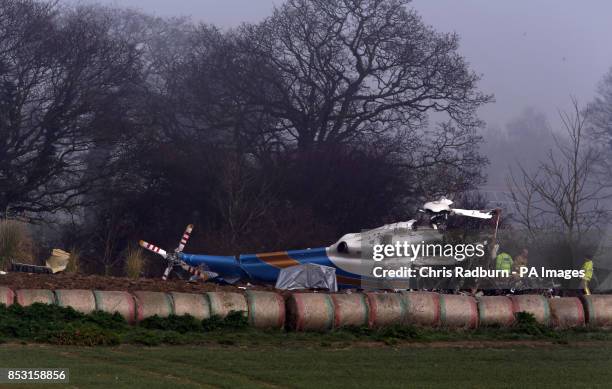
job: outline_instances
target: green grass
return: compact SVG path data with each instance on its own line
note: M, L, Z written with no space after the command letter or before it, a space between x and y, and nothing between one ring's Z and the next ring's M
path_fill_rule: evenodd
M201 321L189 316L151 317L134 326L129 326L121 316L100 312L84 315L69 308L40 304L27 307L0 305L0 350L0 367L68 367L71 371L71 387L141 387L145 388L246 387L316 387L337 388L354 387L483 388L610 387L612 378L612 331L586 329L556 331L538 324L530 314L517 314L517 325L509 328L482 328L470 331L397 326L381 329L355 328L323 333L300 333L277 330L262 331L248 327L246 319L239 311L221 320L217 317ZM29 387L38 388L45 387L38 383Z
M420 342L424 343L439 342L484 341L544 341L562 344L579 341L612 341L612 331L585 328L560 331L538 324L530 313L518 313L516 325L506 328L484 327L468 331L398 325L380 329L358 328L348 328L322 333L311 332L307 333L286 332L278 329L265 331L249 327L246 317L240 312L232 312L225 318L214 317L204 320L198 320L191 316L150 317L133 326L128 324L118 313L112 314L98 311L85 315L70 308L35 303L25 308L15 304L9 307L0 304L0 342L28 342L45 343L64 346L113 346L121 344L135 344L148 346L171 345L197 345L276 346L291 345L307 347L312 345L337 348L360 343L375 343L389 345Z
M486 348L432 347L355 347L339 349L318 346L304 347L268 347L175 346L149 347L127 346L90 348L69 346L31 345L8 344L0 345L0 360L4 367L66 367L70 369L70 387L89 388L182 388L215 387L227 388L246 387L344 388L348 387L429 388L522 388L526 387L551 388L576 388L609 387L612 380L612 348L605 344L600 343L587 346L556 346ZM46 385L37 384L23 387L42 388Z

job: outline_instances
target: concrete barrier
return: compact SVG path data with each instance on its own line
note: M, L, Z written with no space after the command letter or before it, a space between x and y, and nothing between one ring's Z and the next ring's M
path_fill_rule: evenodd
M405 301L403 297L400 293L366 293L370 310L369 311L369 326L372 328L378 328L401 324L405 323L407 310Z
M59 306L66 307L71 307L77 311L86 314L93 312L96 308L96 303L94 295L91 290L65 289L58 290L55 290L56 301Z
M0 287L0 304L6 304L4 305L9 306L14 303L15 295L15 294L12 289L11 289L7 287Z
M510 297L513 305L513 310L515 314L519 312L526 312L532 314L538 323L545 325L550 325L551 318L550 317L550 308L548 299L541 295L517 295Z
M539 323L558 328L582 327L585 323L594 328L612 328L612 295L594 295L577 298L572 297L547 299L540 295L494 296L484 296L477 299L463 295L444 295L427 292L329 294L321 293L295 293L285 302L279 293L263 291L247 291L246 296L240 293L222 292L210 292L203 294L148 292L103 291L71 290L20 289L13 292L9 287L0 287L0 302L9 305L15 302L23 306L28 306L34 303L56 304L65 307L71 307L80 312L89 313L96 309L111 313L118 312L131 324L153 315L165 317L171 314L189 314L201 320L215 315L223 318L233 311L239 311L248 317L250 325L260 328L288 328L299 331L313 330L322 331L351 326L378 328L396 325L415 325L470 329L491 325L510 326L515 322L514 314L518 312L530 312Z
M440 323L442 327L449 328L455 328L474 329L478 327L479 323L479 318L477 302L474 297L462 295L446 295L442 294L440 297Z
M125 291L101 291L95 290L93 291L96 304L96 309L109 313L113 313L117 312L123 316L128 323L133 323L137 321L136 304L134 298L131 294Z
M179 316L188 314L200 320L210 318L210 304L208 298L203 294L182 293L176 292L170 292L169 294L172 299L174 307L174 313Z
M481 326L499 325L500 326L511 326L514 322L514 310L511 298L503 296L483 296L478 298L479 324Z
M588 296L583 296L583 304L585 312L586 321L589 327L606 328L612 327L612 295L590 295Z
M170 315L174 314L174 309L172 300L170 296L163 292L137 291L132 293L135 298L137 309L137 321L139 321L152 316L167 317Z
M551 314L551 323L554 328L564 328L581 327L585 325L585 318L583 306L579 298L573 297L566 297L564 298L553 298L549 299L550 310Z
M402 295L405 301L406 311L405 323L410 324L436 327L440 325L440 296L438 293L428 292L404 292Z
M322 293L294 293L286 302L287 325L289 329L297 331L324 331L333 329L334 317L334 309L333 302L330 295Z
M274 292L256 291L247 291L246 294L248 306L248 313L249 323L256 328L284 328L286 315L284 298L279 294Z
M15 293L17 303L23 306L28 306L34 303L52 304L56 304L55 297L53 291L44 289L18 289Z
M238 311L243 312L245 316L248 314L248 308L246 299L244 295L240 293L224 292L207 292L206 295L209 301L210 311L211 316L217 316L224 319L231 311Z
M366 295L359 293L354 293L350 294L332 294L331 296L334 312L334 328L351 327L361 327L368 326L369 322L369 307Z

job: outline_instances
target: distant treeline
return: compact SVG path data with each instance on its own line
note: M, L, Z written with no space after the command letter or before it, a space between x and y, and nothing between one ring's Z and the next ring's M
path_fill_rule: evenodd
M408 217L423 200L473 190L482 180L481 169L487 160L478 153L480 121L475 110L493 98L477 89L478 78L458 51L459 36L435 31L403 0L288 0L262 22L227 30L182 19L163 19L131 10L89 5L70 6L52 1L0 0L0 208L4 214L61 224L63 248L78 247L83 257L109 269L128 244L143 238L172 250L186 224L194 223L196 227L189 251L204 250L230 254L244 251L307 247L331 242L341 234Z

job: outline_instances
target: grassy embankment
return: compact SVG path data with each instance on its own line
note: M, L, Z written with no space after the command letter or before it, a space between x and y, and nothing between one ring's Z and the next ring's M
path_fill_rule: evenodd
M555 331L537 324L529 314L519 314L516 326L507 329L485 328L472 331L456 331L405 326L376 330L356 328L324 333L297 333L281 331L260 331L250 328L239 313L224 319L197 320L192 317L149 318L135 326L128 325L120 316L99 312L84 316L69 308L38 304L28 307L0 306L0 333L5 344L0 344L0 366L5 367L62 367L70 369L71 387L144 387L148 388L233 387L468 387L608 387L612 379L612 332L587 330ZM45 386L37 384L30 387L40 388Z
M532 315L521 312L517 314L516 324L508 328L486 327L468 331L463 331L439 328L424 328L412 326L396 326L380 329L350 328L322 333L300 333L277 330L259 330L249 327L247 320L240 312L233 312L224 319L214 317L204 320L198 320L188 315L160 318L156 316L145 319L137 325L128 325L118 313L110 314L99 311L86 315L69 308L37 303L25 308L16 304L8 307L0 303L0 342L16 341L81 346L113 346L121 344L137 344L151 346L162 345L211 344L244 346L300 344L327 347L343 347L358 343L379 343L390 345L406 342L501 341L507 340L544 341L560 344L581 341L612 341L612 331L583 328L560 331L538 324Z
M612 348L602 344L578 347L559 345L532 347L519 346L496 348L382 346L378 347L353 347L341 349L317 346L286 347L265 345L241 347L229 346L173 346L151 347L124 346L112 347L86 347L5 344L0 346L0 359L3 365L13 367L61 367L70 369L70 387L89 388L187 388L210 387L234 388L239 387L344 388L348 387L423 388L579 388L608 387L612 381ZM47 385L36 384L22 387L42 388Z

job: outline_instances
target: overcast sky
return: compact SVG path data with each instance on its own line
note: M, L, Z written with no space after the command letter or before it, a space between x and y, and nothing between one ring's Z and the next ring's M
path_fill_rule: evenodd
M489 125L503 127L509 120L519 115L528 105L544 113L553 125L557 122L557 109L567 108L571 93L583 104L592 99L597 83L612 65L612 1L606 0L572 1L568 0L413 0L412 4L420 13L425 21L440 31L454 31L460 34L462 41L460 50L478 73L482 73L481 90L495 94L497 102L481 109L480 115ZM101 3L133 7L161 16L190 16L195 20L228 27L237 25L244 21L255 22L270 14L273 6L283 2L267 0L100 0Z

